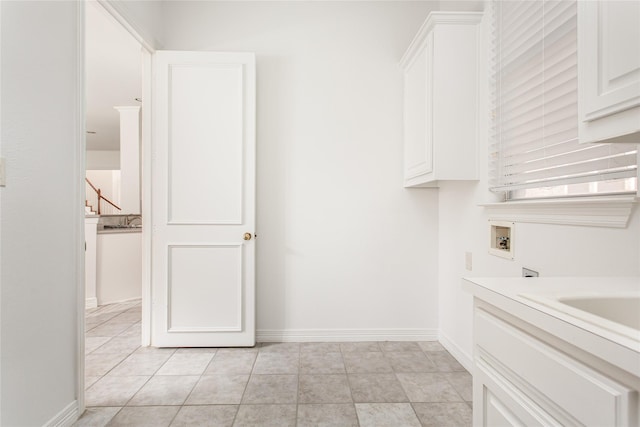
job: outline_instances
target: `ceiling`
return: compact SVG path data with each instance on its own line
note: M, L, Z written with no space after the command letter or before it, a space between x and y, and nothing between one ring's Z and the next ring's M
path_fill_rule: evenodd
M86 121L87 136L86 140L87 150L119 150L119 114L114 106L142 106L135 98L141 98L142 81L141 83L142 66L141 47L139 43L96 2L87 2L86 13Z

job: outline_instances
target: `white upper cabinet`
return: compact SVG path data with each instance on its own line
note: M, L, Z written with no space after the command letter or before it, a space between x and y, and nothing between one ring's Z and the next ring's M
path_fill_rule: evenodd
M404 76L404 187L434 187L439 180L477 180L477 153L479 97L478 93L480 41L480 23L483 13L469 12L433 12L428 17L401 60Z
M579 106L579 134L580 142L625 142L640 143L640 1L609 1L578 1L578 10Z

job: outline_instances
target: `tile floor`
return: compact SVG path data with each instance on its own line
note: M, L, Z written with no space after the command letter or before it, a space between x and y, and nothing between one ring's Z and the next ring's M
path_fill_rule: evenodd
M86 412L75 425L80 426L297 426L471 426L471 375L437 342L264 343L249 349L220 348L196 349L160 349L140 347L140 302L104 306L88 311L86 319Z

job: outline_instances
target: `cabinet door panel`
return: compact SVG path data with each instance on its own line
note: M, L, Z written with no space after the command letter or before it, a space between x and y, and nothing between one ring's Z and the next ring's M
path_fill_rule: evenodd
M428 68L428 48L423 48L416 56L413 62L405 71L405 91L404 95L405 103L404 109L405 113L405 179L409 179L432 172L432 153L429 132L430 127L427 121L429 114L430 106L428 102L428 82L427 78Z
M583 2L580 6L582 30L580 35L583 46L580 57L583 62L583 74L581 78L585 81L584 100L585 106L583 120L590 121L640 105L640 2L631 2L613 1L609 2Z
M578 423L574 420L564 417L562 423L539 406L517 386L513 384L499 372L499 368L495 368L481 357L477 357L474 375L474 425L490 427L498 426L559 427L563 425L574 425Z
M578 1L578 48L579 70L579 125L581 142L595 142L602 141L638 143L640 130L640 2L612 0L608 1Z

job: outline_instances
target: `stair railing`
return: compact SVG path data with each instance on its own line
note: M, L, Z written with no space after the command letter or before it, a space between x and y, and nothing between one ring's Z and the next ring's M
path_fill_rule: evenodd
M104 196L102 194L101 189L95 187L95 186L88 178L84 178L86 182L94 193L87 191L87 195L86 206L94 206L94 202L97 206L97 215L103 214L116 213L115 209L121 212L121 208ZM104 201L103 200L109 204L107 206L103 206L101 202Z

